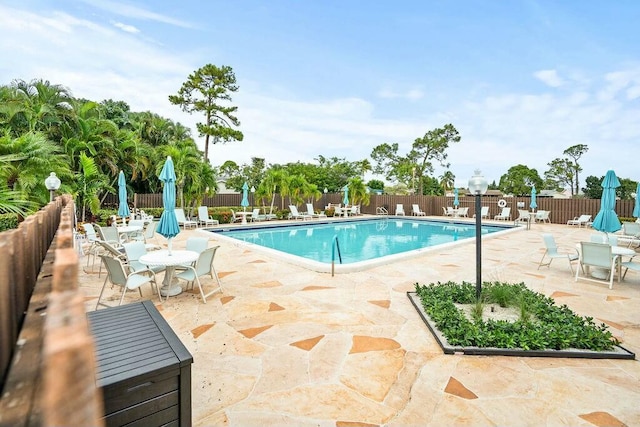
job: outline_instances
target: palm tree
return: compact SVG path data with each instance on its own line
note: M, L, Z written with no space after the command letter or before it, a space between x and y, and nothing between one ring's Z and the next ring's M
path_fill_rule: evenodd
M361 177L354 177L349 180L348 185L351 202L352 205L356 205L361 203L365 205L369 205L370 201L370 195L364 182Z
M450 190L453 189L455 182L455 176L450 170L446 170L440 177L440 184L442 187L445 193Z
M81 209L81 221L85 223L87 207L93 213L97 212L100 206L100 201L98 195L103 191L108 190L115 191L109 186L107 177L101 173L95 163L93 158L89 157L84 153L81 153L79 157L79 170L76 174L76 179L77 187L75 197L77 206Z

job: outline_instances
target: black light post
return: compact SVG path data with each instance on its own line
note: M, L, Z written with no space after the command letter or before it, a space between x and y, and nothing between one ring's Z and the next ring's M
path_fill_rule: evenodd
M251 200L252 212L254 207L255 201L255 191L256 191L254 186L253 185L250 189L251 195Z
M481 217L482 219L481 210L481 201L482 195L486 193L488 186L486 179L481 174L481 170L476 170L474 176L469 179L469 190L475 197L476 234L476 298L479 302L482 288L481 267Z
M54 199L55 191L59 189L61 184L61 180L57 177L55 172L51 172L49 178L48 176L45 180L45 185L48 190L49 190L50 194L50 201L51 203Z
M326 210L327 202L327 196L328 190L325 186L324 191L324 198L323 200L325 208Z

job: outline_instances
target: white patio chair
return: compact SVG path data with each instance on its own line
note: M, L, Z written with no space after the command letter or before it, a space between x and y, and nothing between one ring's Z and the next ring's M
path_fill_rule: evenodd
M397 204L396 206L395 215L398 216L404 216L405 214L405 213L404 209L403 204Z
M549 267L551 263L554 259L567 259L572 275L573 272L572 262L578 260L579 256L578 252L575 248L573 252L560 252L554 238L552 234L544 233L542 236L545 246L545 251L539 263L538 270L541 266L545 266ZM549 258L548 262L544 262L545 258Z
M219 246L215 246L206 249L200 253L199 257L193 266L178 267L178 270L183 270L175 275L177 278L185 281L193 287L194 282L197 283L203 301L206 305L206 298L219 290L222 291L222 286L214 266L214 260L216 252ZM208 274L217 281L217 287L205 294L201 283L199 277Z
M585 242L580 242L579 268L576 269L575 282L580 279L600 283L609 283L609 289L612 289L615 271L618 265L619 255L613 255L611 245L605 243ZM602 279L593 276L589 271L592 266L605 274ZM579 276L582 270L584 276Z
M511 218L511 212L510 214L511 208L509 207L503 207L499 215L494 216L494 220L510 220Z
M122 293L118 305L122 304L127 290L138 290L142 298L141 286L148 283L152 284L152 291L155 286L155 293L157 293L161 303L162 299L159 291L154 272L147 269L134 272L127 272L122 260L108 255L101 255L102 260L108 273L103 285L96 304L96 311L99 306L111 307L108 305L100 302L104 293L105 288L108 281L113 285L122 287Z
M567 225L576 225L579 227L585 226L586 227L590 225L591 223L591 218L592 216L587 214L583 214L578 217L574 217L574 219L570 220L567 221Z

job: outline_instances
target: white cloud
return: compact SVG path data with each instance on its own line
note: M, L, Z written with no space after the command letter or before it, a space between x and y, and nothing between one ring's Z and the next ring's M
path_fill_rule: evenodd
M92 6L114 14L131 18L154 21L185 28L193 28L193 25L187 22L175 19L175 18L157 13L125 3L106 0L81 0L84 2Z
M534 77L551 87L558 87L562 86L565 82L558 74L556 70L541 70L533 73Z
M389 88L382 88L377 94L378 98L389 99L402 99L413 100L411 101L422 99L424 95L423 91L419 88L414 88L407 90L403 92L393 90Z
M139 29L133 26L125 24L118 22L114 22L113 25L118 28L126 32L136 34L134 33L138 33L141 31Z

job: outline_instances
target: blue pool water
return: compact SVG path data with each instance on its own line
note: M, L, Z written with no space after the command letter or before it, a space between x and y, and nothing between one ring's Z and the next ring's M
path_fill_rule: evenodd
M359 263L446 244L475 238L475 224L444 221L401 219L396 218L386 219L373 219L338 222L321 222L317 221L275 226L252 226L223 230L209 230L216 234L282 252L318 263L328 264L332 263L332 246L336 235L342 260L341 264L350 264ZM482 224L482 233L489 234L513 228L511 226ZM340 264L337 252L333 252L335 263Z

